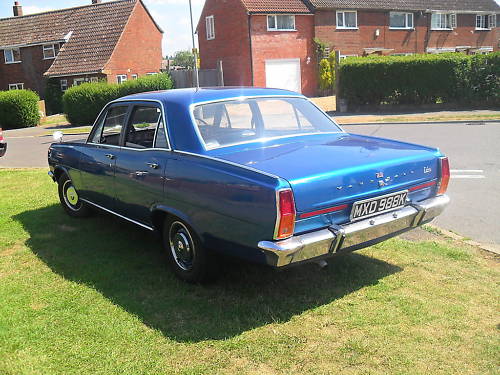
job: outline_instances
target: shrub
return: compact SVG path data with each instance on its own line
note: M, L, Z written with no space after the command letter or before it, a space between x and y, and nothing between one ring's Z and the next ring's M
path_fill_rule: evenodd
M328 57L320 60L319 69L319 83L320 89L324 91L328 94L334 89L335 83L335 77L336 73L335 71L336 67L336 63L335 52L331 52Z
M477 102L486 100L498 102L500 86L498 78L500 57L499 53L482 56L469 56L457 53L435 55L387 56L352 58L345 59L340 65L340 84L342 96L352 105L376 105L385 103L394 104L424 104L440 102L451 103Z
M35 93L28 90L13 90L11 91L4 91L0 92L0 127L4 129L11 129L36 126L40 120L40 114L38 104L40 97Z
M173 85L170 76L166 74L160 74L156 75L146 76L132 81L128 81L122 84L110 84L102 82L98 83L87 83L68 89L63 96L63 107L69 122L75 125L85 125L92 124L103 107L109 102L124 96L142 92L172 89Z

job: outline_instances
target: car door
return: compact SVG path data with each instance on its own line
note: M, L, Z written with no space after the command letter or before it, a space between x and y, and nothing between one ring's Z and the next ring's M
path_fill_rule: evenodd
M81 196L89 201L102 207L109 210L115 211L116 207L115 196L115 172L116 162L120 157L121 148L120 146L122 129L124 128L129 115L130 106L126 103L116 103L108 107L100 117L96 123L86 144L82 149L82 153L79 164L81 173L83 191Z
M164 174L171 154L169 150L162 112L159 104L151 102L136 102L132 107L127 126L124 132L123 143L120 156L116 161L116 175L115 180L117 204L117 212L126 217L149 226L151 225L151 207L163 200L164 186Z

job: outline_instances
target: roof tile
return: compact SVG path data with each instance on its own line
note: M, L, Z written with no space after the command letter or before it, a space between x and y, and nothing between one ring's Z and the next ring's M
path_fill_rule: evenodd
M311 13L310 9L308 8L302 0L241 0L246 8L250 13L293 13L297 14L306 13Z

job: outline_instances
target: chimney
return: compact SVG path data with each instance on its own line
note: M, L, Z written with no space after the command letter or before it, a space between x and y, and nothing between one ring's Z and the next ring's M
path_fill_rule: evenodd
M92 4L97 4L101 3L101 0L92 0Z
M13 8L13 13L14 17L23 16L23 12L22 7L17 0L16 2L15 0Z

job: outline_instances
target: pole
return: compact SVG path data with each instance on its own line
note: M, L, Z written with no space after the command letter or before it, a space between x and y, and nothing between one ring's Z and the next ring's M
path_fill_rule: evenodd
M196 48L195 39L194 25L193 21L192 4L191 0L189 0L190 15L191 23L192 44L194 59L194 86L199 89L199 82L198 61L198 56Z

